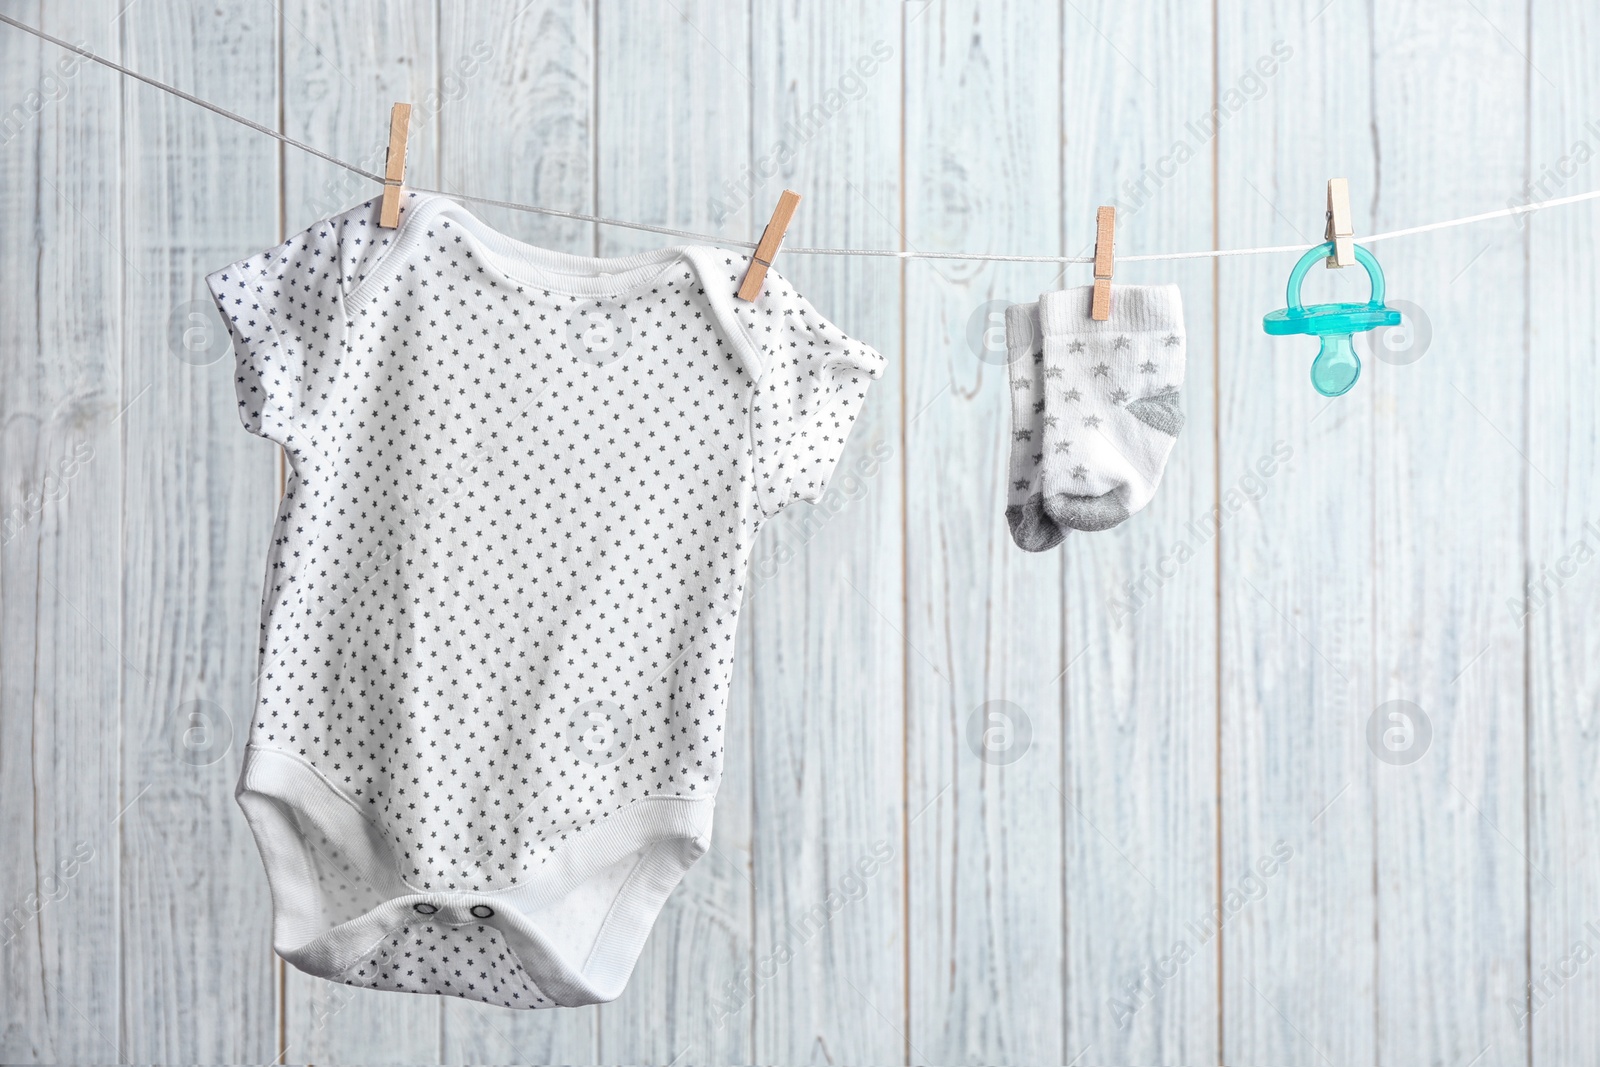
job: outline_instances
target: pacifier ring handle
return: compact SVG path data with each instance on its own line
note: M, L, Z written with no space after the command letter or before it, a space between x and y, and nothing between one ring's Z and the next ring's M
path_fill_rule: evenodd
M1329 241L1309 249L1296 264L1289 278L1287 286L1287 308L1292 311L1301 311L1304 307L1300 295L1304 278L1313 264L1326 258L1334 252L1335 242ZM1361 245L1354 245L1355 260L1365 269L1369 279L1370 291L1368 306L1375 308L1383 307L1385 300L1385 283L1382 269L1375 257Z

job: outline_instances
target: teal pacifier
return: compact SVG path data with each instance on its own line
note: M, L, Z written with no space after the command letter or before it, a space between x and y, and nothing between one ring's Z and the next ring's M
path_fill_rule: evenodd
M1330 397L1342 395L1353 387L1360 374L1360 361L1352 346L1351 335L1381 327L1400 325L1402 314L1384 305L1385 284L1382 270L1375 258L1359 245L1354 246L1355 258L1366 271L1371 285L1368 303L1331 303L1303 306L1300 293L1305 276L1312 264L1334 253L1335 243L1330 241L1307 251L1294 267L1287 285L1287 307L1267 314L1263 321L1265 332L1271 335L1305 334L1321 338L1321 350L1311 366L1312 383L1320 394Z

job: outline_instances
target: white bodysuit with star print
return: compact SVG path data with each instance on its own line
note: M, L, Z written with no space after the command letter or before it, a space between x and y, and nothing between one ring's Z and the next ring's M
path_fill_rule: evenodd
M753 304L734 298L748 257L708 247L670 248L622 259L575 257L534 248L498 234L449 199L407 195L399 229L379 229L373 200L206 279L233 337L240 416L248 430L283 445L291 468L271 541L262 607L256 704L237 795L255 836L273 892L275 950L305 972L358 986L450 995L524 1008L609 1001L620 994L664 900L708 845L721 769L734 633L752 541L760 525L788 503L820 496L883 357L835 328L773 271Z

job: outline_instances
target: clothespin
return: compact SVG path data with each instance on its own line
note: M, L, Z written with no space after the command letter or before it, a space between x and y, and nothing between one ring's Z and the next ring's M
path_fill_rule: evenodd
M1327 212L1324 240L1334 242L1336 252L1325 259L1325 267L1330 268L1351 266L1355 261L1348 179L1344 178L1331 178L1327 184Z
M777 206L759 242L737 293L739 298L746 301L754 301L759 294L767 272L774 260L801 198L796 192L785 190L781 195Z
M395 103L392 108L389 142L384 185L379 222L380 227L394 229L399 223L401 187L404 176L407 135L412 106L407 103Z
M1115 207L1111 206L1100 206L1097 211L1097 232L1094 261L1094 279L1091 312L1091 318L1097 321L1108 321L1111 313L1111 284L1114 268Z

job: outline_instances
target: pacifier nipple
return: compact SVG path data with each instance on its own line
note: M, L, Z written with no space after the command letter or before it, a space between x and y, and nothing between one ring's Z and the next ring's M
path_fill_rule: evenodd
M1320 350L1311 367L1311 379L1316 390L1326 397L1337 397L1349 391L1355 385L1360 373L1360 361L1353 348L1351 336L1347 334L1328 334L1322 338Z

